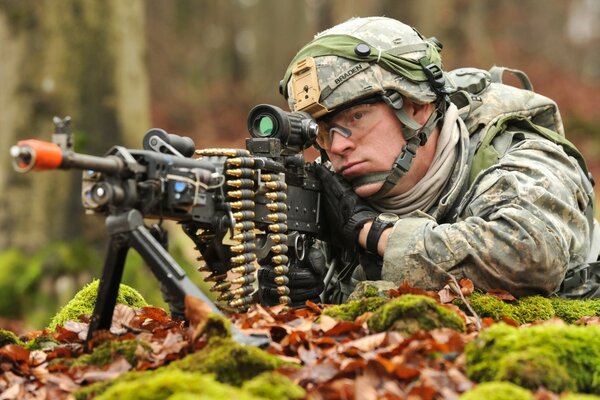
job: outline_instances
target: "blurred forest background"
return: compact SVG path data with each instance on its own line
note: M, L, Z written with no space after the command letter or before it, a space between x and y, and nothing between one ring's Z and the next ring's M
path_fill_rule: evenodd
M106 239L102 217L86 216L80 203L80 173L71 171L19 175L12 170L7 149L18 140L28 138L51 139L53 115L72 116L77 151L101 156L114 144L140 148L143 135L151 126L193 137L198 147L244 147L247 111L257 103L271 103L285 108L277 86L292 56L319 31L354 16L386 15L415 26L424 36L435 36L444 44L443 57L446 70L469 65L486 69L495 64L526 70L537 91L555 99L560 107L569 137L581 147L597 177L600 145L600 0L265 0L0 0L0 328L43 328L54 311L101 270ZM150 302L160 302L157 287L138 258L133 253L124 280L139 289ZM188 264L191 242L176 242L175 252L183 264Z

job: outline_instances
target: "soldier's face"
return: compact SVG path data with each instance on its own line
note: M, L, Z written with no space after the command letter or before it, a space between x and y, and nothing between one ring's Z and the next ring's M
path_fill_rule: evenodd
M394 162L406 143L402 134L402 125L395 115L393 110L384 103L357 105L338 114L325 126L321 126L319 144L326 150L335 170L349 181L360 176L370 173L390 171ZM409 189L417 183L424 175L431 163L432 157L428 157L429 152L419 150L407 175L403 177L392 192L401 193ZM419 123L423 123L430 112L428 105L422 106L416 106L409 102L405 102L405 107ZM376 182L354 189L360 197L366 197L376 193L384 182Z

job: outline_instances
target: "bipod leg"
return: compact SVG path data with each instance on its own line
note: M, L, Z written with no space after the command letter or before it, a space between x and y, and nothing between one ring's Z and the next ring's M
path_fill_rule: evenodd
M126 258L129 248L127 241L115 234L111 235L111 239L108 248L104 266L98 289L96 302L92 316L89 325L87 339L89 341L97 330L110 329L112 322L112 318L123 273Z
M223 316L222 311L188 278L185 272L177 263L168 252L143 224L143 218L140 212L136 210L130 210L127 215L127 221L129 232L130 245L139 253L148 265L157 279L164 284L171 295L176 297L178 302L184 303L185 296L193 296L205 302L211 309L213 313ZM231 328L233 339L242 344L250 345L261 347L268 345L269 339L265 336L253 336L245 335L235 327L233 325Z

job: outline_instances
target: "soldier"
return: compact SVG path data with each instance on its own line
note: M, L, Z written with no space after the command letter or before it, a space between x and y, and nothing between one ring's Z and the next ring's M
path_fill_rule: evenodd
M319 34L297 54L289 66L280 88L293 111L305 111L319 122L318 146L322 163L316 167L324 189L324 206L335 257L339 259L333 280L327 279L329 302L344 302L360 280L384 280L399 284L405 281L418 288L439 289L451 278L470 278L479 289L504 289L517 296L558 294L568 297L595 297L600 295L597 259L600 242L593 214L594 194L585 163L576 148L564 138L562 123L555 102L534 92L525 74L508 69L523 81L524 90L502 84L503 67L486 71L469 68L448 72L442 71L441 44L434 38L426 39L411 27L387 17L353 18ZM313 298L324 288L324 257L313 247L304 273L290 276L291 298L295 304ZM266 281L268 266L259 271L263 301L276 297Z

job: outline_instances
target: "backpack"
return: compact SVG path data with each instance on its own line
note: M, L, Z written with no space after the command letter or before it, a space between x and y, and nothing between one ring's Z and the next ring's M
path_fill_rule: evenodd
M447 81L449 85L450 100L455 104L471 136L478 135L469 173L469 187L480 172L497 163L507 150L513 139L507 135L507 140L503 140L502 134L509 126L520 128L527 132L533 132L562 147L565 152L576 160L580 168L587 195L594 199L593 180L582 155L575 145L566 139L562 120L557 104L551 99L535 92L526 74L518 70L494 66L488 71L475 68L461 68L447 72ZM566 293L584 283L594 274L600 274L600 262L597 262L600 251L600 229L598 223L594 218L594 201L591 201L585 212L590 227L591 245L590 252L585 264L569 270L560 290ZM504 72L510 72L521 82L522 88L504 84L502 80Z

